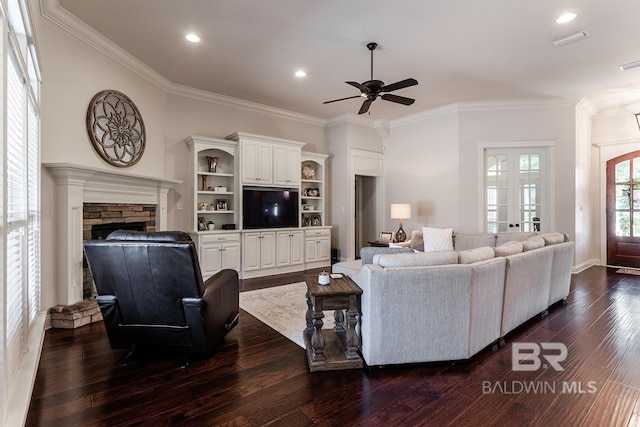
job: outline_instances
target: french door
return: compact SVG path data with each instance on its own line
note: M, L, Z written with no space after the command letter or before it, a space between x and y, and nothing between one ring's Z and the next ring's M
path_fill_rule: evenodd
M640 151L635 151L609 160L606 165L607 184L606 188L607 222L607 264L612 265L635 267L640 267Z
M521 148L485 148L484 163L484 186L485 194L484 219L485 231L493 233L500 232L537 231L548 228L548 200L549 196L547 191L548 169L548 147L525 147Z

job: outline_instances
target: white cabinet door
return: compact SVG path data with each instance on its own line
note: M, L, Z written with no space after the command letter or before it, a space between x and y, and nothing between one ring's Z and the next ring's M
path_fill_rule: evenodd
M262 232L260 236L260 264L261 268L272 268L276 266L276 232Z
M257 270L260 269L260 250L261 244L260 233L246 233L244 237L244 243L242 248L244 261L244 270L247 271Z
M330 260L330 239L327 237L320 237L317 242L317 261L323 261Z
M233 269L240 272L240 261L241 257L240 252L240 243L230 243L222 245L221 251L221 269Z
M291 239L289 231L277 231L276 252L277 252L276 259L276 264L278 267L288 265L290 264L291 252Z
M203 278L207 278L213 275L218 272L222 268L221 263L221 259L220 254L221 244L208 244L206 245L200 245L200 251L199 256L201 271Z
M241 147L242 177L242 182L246 184L272 184L273 157L273 145L251 141L242 141Z
M308 262L312 262L316 261L318 256L317 245L317 239L315 238L306 238L305 241L305 261Z
M276 260L276 267L301 264L303 261L303 235L302 231L277 231L276 253L277 251Z
M303 231L292 231L290 234L290 264L292 265L303 264Z
M300 158L301 156L299 148L282 145L273 145L274 179L274 184L286 186L297 186L300 182Z

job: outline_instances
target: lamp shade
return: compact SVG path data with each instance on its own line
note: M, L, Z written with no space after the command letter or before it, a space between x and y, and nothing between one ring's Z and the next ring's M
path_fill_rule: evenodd
M391 204L391 219L407 219L411 218L411 204Z

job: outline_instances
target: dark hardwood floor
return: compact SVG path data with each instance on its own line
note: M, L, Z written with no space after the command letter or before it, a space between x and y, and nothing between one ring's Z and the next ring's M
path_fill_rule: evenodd
M178 355L167 352L156 352L137 356L125 366L119 365L126 352L110 348L102 322L70 331L55 329L47 331L27 421L28 426L212 425L247 426L278 425L283 426L332 425L400 426L439 425L472 426L486 425L603 426L640 426L640 276L618 274L611 268L593 267L574 276L567 305L554 305L546 318L537 317L507 337L506 345L495 352L485 349L469 361L341 371L309 373L304 350L245 312L241 312L239 325L229 334L217 353L207 360L195 361L181 369ZM546 362L537 371L513 371L512 350L514 342L561 343L567 346L567 358L559 364L564 370L556 370ZM269 281L244 281L242 288L246 290L276 283ZM541 355L555 353L543 349Z

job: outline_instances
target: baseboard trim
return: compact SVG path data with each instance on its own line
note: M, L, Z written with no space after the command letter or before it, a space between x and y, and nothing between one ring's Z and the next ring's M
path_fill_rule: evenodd
M44 340L47 312L42 310L37 316L29 333L28 346L28 352L23 356L15 378L9 389L9 396L7 408L7 416L5 422L7 426L21 426L25 425L29 408L43 344Z
M576 274L581 272L591 267L596 265L600 265L600 263L599 259L591 259L579 264L572 267L572 274Z

